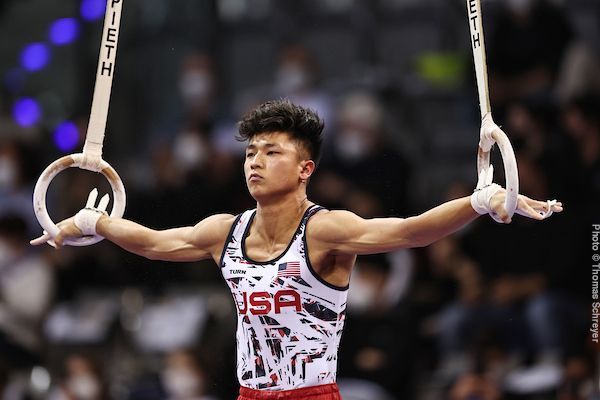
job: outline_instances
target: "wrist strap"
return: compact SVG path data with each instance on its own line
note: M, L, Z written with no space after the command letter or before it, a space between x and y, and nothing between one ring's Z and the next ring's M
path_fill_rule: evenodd
M471 205L476 212L481 215L486 214L490 214L493 219L497 222L501 223L503 222L491 209L490 202L492 197L501 189L500 185L494 183L490 183L480 188L475 189L473 193L470 198Z
M76 226L80 229L83 235L89 236L93 236L97 235L96 228L97 222L102 215L106 215L106 212L93 208L84 208L77 213L74 218L74 222Z

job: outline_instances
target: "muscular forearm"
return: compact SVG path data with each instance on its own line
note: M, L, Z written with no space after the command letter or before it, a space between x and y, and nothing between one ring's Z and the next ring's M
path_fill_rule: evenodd
M412 242L420 246L425 246L453 233L465 225L476 219L478 215L472 208L469 197L465 197L447 202L415 217L411 217L404 220L404 228L410 237Z
M155 246L156 236L158 232L131 221L125 219L113 218L106 216L102 216L98 221L96 225L96 230L99 235L109 240L124 249L132 253L149 258L151 258L151 251Z

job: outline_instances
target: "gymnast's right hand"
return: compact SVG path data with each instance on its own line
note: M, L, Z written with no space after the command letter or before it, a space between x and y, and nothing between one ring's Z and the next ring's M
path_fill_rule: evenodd
M63 246L65 240L85 236L93 236L97 235L96 228L96 223L103 215L107 215L106 210L109 200L109 195L107 194L102 197L97 207L95 205L98 194L97 189L93 189L90 193L85 207L76 214L75 216L62 221L58 224L59 232L57 236L52 238L45 230L42 236L30 241L30 244L37 245L48 243L57 249Z

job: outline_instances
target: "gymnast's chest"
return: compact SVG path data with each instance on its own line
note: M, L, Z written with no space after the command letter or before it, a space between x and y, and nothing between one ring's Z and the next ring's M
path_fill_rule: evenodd
M222 270L223 277L232 291L232 292L253 290L258 289L267 290L274 287L277 277L278 269L275 264L257 265L249 263L243 260L236 262L228 263Z

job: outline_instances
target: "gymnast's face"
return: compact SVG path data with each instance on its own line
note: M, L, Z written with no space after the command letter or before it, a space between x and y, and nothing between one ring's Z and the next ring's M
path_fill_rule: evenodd
M283 132L269 132L255 135L250 141L246 149L244 168L246 181L250 194L257 200L288 194L298 190L305 190L305 184L314 169L314 163L307 159L308 154L301 144L287 133Z

